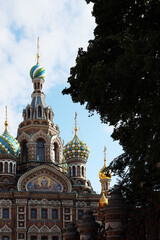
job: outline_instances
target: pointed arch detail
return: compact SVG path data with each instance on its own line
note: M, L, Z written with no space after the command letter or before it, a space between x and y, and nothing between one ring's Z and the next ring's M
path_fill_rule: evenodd
M39 131L32 136L31 141L31 142L35 142L39 139L41 138L45 140L46 141L44 142L49 144L50 143L50 139L49 135L48 135L41 130Z

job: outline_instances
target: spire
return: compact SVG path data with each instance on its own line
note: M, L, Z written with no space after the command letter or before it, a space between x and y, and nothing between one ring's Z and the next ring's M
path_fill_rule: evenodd
M75 129L74 127L75 132L75 136L77 136L77 130L78 132L77 123L77 112L75 112Z
M106 167L106 150L107 150L106 146L104 146L104 167Z
M7 105L5 108L6 112L5 123L5 131L8 131L8 123L7 118L8 120L7 113Z
M39 38L38 36L37 43L37 64L39 64L39 56L40 58L39 51Z

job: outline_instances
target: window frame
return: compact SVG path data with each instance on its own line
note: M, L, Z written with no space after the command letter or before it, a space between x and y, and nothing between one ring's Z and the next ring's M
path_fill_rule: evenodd
M9 208L3 208L3 219L9 219ZM8 213L6 218L5 213L6 215L5 211L7 210L7 214Z
M37 219L37 209L36 208L32 208L30 209L30 217L31 219ZM35 215L33 214L33 211L35 211ZM33 214L33 215L32 215ZM34 216L33 216L34 215ZM34 217L35 216L35 217Z

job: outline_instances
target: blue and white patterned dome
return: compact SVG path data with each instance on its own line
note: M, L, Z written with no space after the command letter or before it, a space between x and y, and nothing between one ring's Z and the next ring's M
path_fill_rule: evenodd
M11 136L8 131L4 131L3 135L1 136L0 137L0 153L5 154L9 154L13 155L17 157L20 151L20 147L18 141Z
M43 68L45 67L43 67L38 64L37 64L31 68L30 73L30 77L33 79L37 77L44 79L45 79L46 75L46 70Z
M84 142L79 139L77 135L75 135L72 141L68 142L64 147L63 156L64 154L64 159L67 160L71 159L72 158L81 158L85 160L87 160L89 156L90 150L89 152L89 147Z

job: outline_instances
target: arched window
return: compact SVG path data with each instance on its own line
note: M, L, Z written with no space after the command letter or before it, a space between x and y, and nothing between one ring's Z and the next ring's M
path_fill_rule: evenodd
M69 178L71 175L71 167L69 167Z
M84 167L82 165L82 175L84 178Z
M21 144L21 162L24 163L22 162L27 162L28 160L28 153L27 142L25 141L24 140Z
M9 171L11 174L13 170L13 166L12 163L10 163L9 167Z
M59 158L58 154L59 156L59 152L58 143L55 142L53 145L53 158L54 162L58 162Z
M38 117L42 117L42 111L41 106L38 106Z
M40 84L38 81L38 89L39 91Z
M77 176L80 177L80 166L78 166L77 169Z
M76 176L75 166L74 165L72 169L73 171L73 177Z
M37 143L37 161L42 162L44 161L44 142L42 140L38 140Z
M3 172L3 164L4 163L0 162L0 172Z
M5 162L5 173L8 173L8 164L9 163Z

